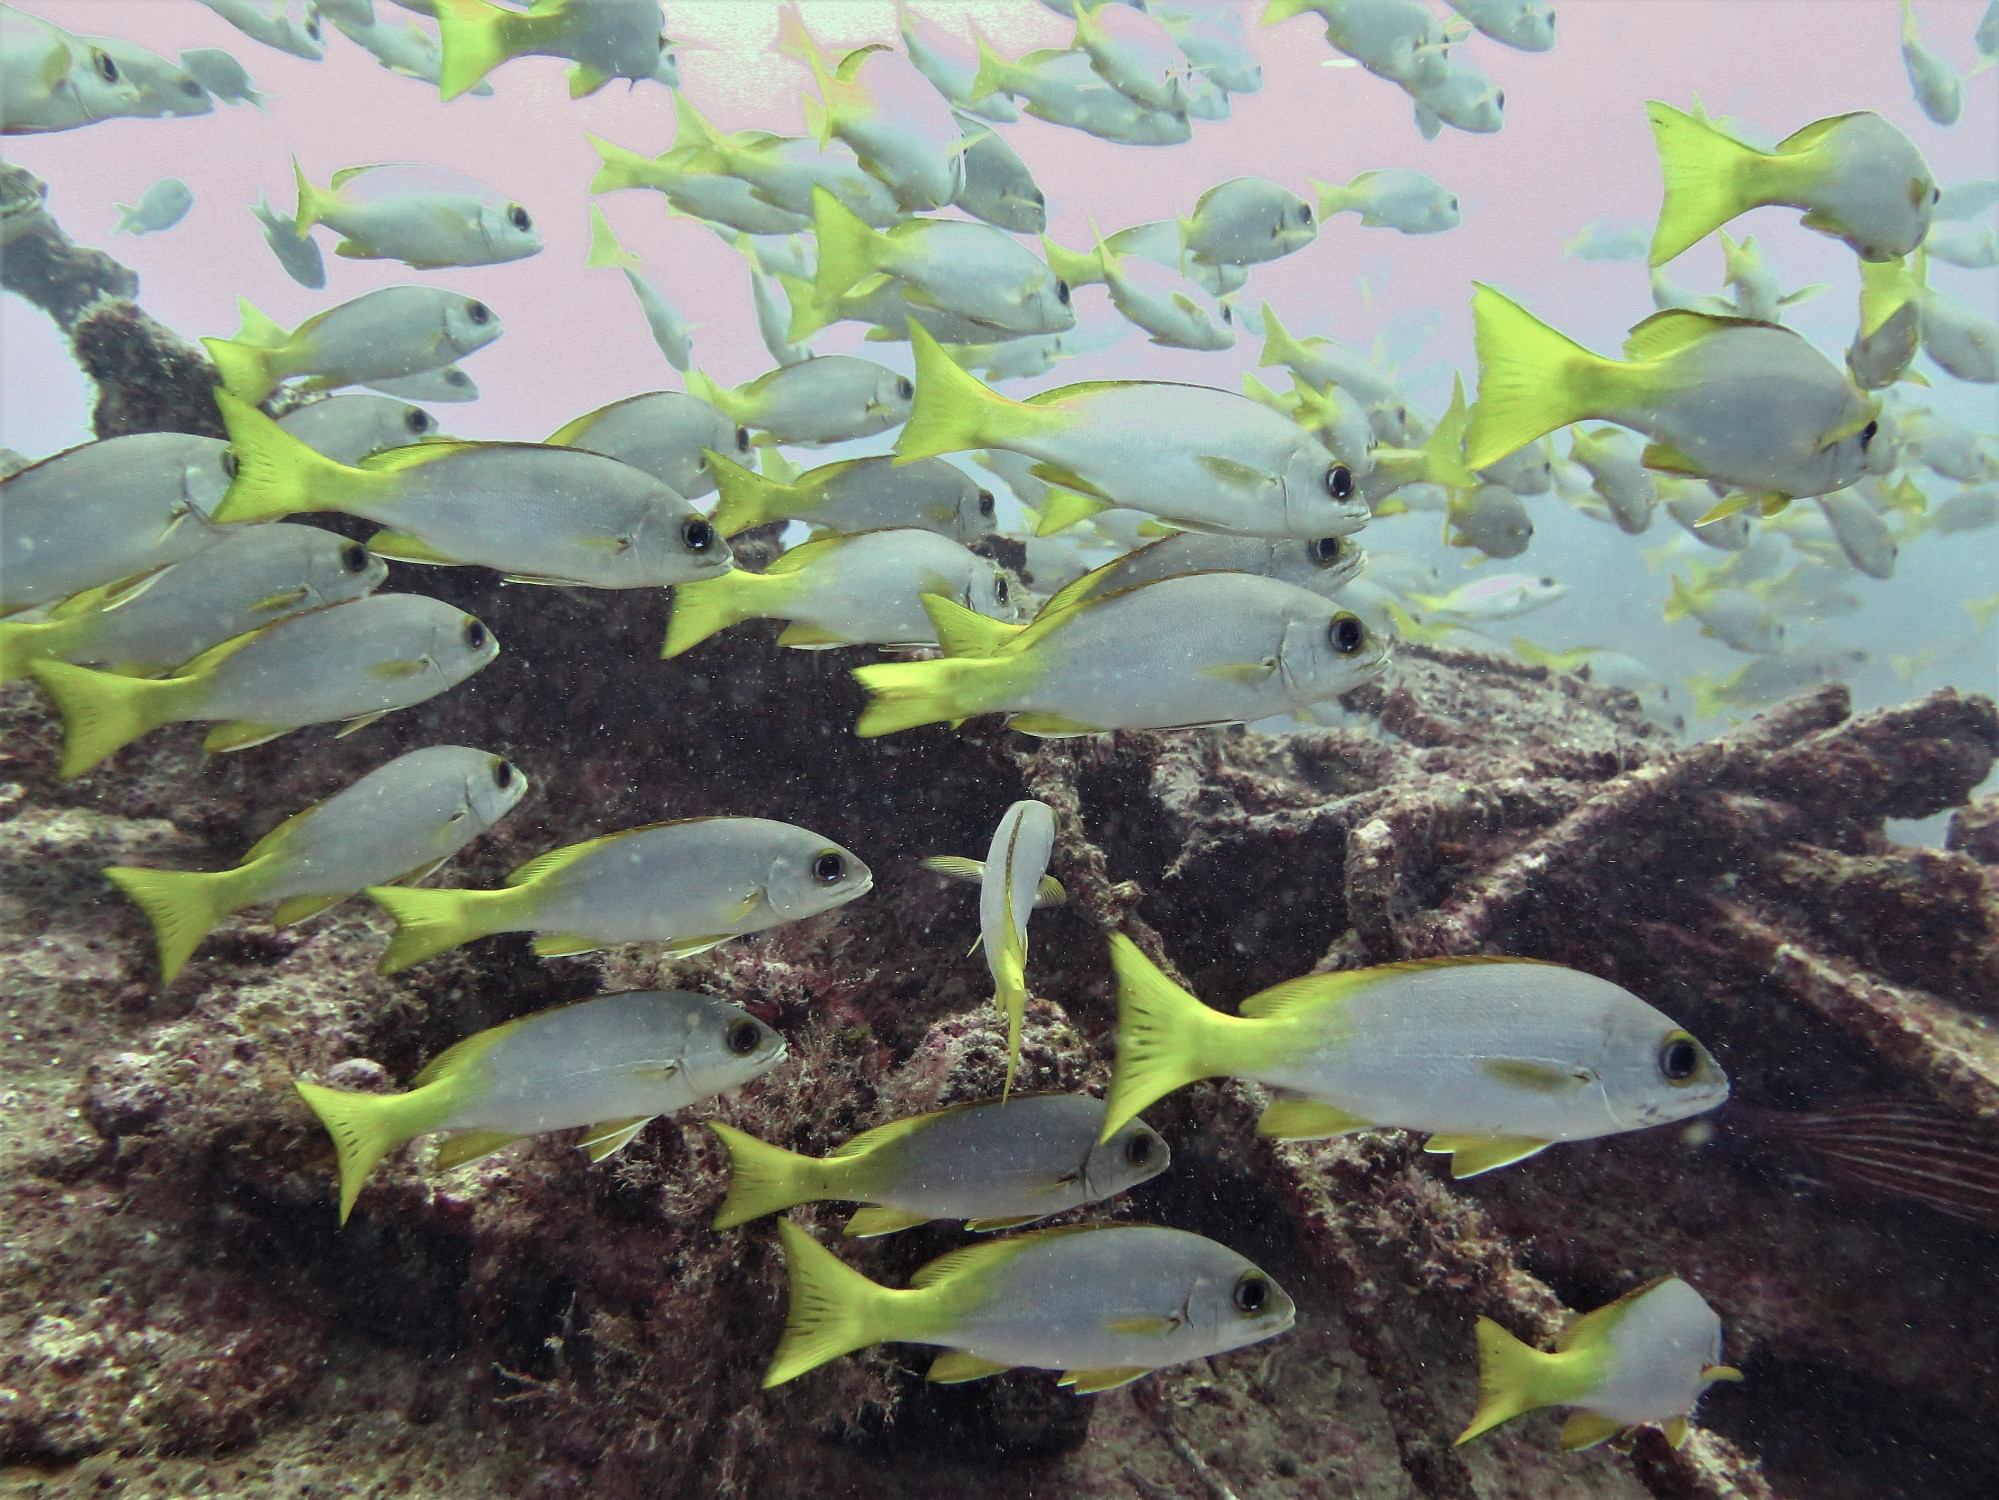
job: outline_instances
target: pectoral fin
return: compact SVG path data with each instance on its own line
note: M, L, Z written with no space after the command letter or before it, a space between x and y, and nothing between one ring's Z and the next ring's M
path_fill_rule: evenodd
M437 1170L446 1170L469 1163L503 1147L522 1137L504 1132L492 1131L471 1131L451 1135L440 1144L432 1166Z
M982 1218L966 1221L965 1228L970 1231L980 1233L994 1232L1034 1222L1040 1215L1018 1215L1008 1217Z
M1682 453L1666 445L1653 443L1645 445L1640 462L1647 468L1657 471L1704 478L1704 472Z
M292 925L305 920L347 899L343 896L303 895L289 899L277 906L272 917L273 925L280 927Z
M1097 726L1089 725L1052 713L1024 713L1012 716L1008 721L1009 726L1023 732L1044 737L1066 737L1092 735L1102 732Z
M789 623L777 640L777 645L784 647L800 648L844 646L854 643L848 638L827 628L799 622Z
M1151 1372L1145 1368L1116 1368L1090 1371L1066 1371L1057 1384L1072 1387L1077 1395L1096 1393L1122 1386Z
M1065 887L1054 876L1043 875L1037 885L1035 904L1037 909L1066 903L1067 895Z
M654 1116L648 1116L602 1123L592 1126L579 1144L587 1153L593 1163L600 1162L620 1151L640 1134Z
M1693 523L1697 528L1724 519L1757 504L1757 497L1738 493L1729 496L1719 501Z
M1588 1412L1578 1412L1565 1423L1560 1436L1561 1447L1565 1450L1573 1451L1596 1446L1618 1435L1623 1429L1623 1425L1609 1418Z
M367 541L370 552L380 556L406 562L437 565L458 565L460 560L413 536L391 530L376 533Z
M938 1356L929 1368L925 1379L937 1383L961 1383L1002 1373L1012 1366L984 1359L968 1353L954 1350Z
M1267 477L1254 467L1225 457L1213 455L1198 455L1195 461L1203 470L1224 485L1240 489L1256 489L1266 485Z
M982 861L959 856L934 856L923 860L924 867L948 879L977 883L982 883L984 875L984 865Z
M429 664L426 658L402 659L372 663L364 669L367 676L385 680L401 680L420 675L426 670Z
M542 957L571 955L595 950L603 946L602 941L591 937L574 934L551 934L535 938L532 946L534 953Z
M335 247L335 254L344 258L359 259L378 259L387 258L380 253L352 240L342 240Z
M678 958L692 956L716 947L737 934L724 933L717 935L704 935L672 939L663 945L665 952L670 956Z
M1277 670L1277 663L1274 658L1259 662L1215 665L1199 669L1199 675L1251 686L1261 685Z
M886 1206L870 1206L859 1209L850 1219L844 1231L845 1236L859 1238L880 1236L920 1225L929 1222L931 1216Z
M297 588L269 595L255 602L248 607L252 613L261 613L284 609L302 603L309 595L309 590L302 586Z
M1103 1325L1106 1332L1122 1336L1145 1337L1161 1337L1176 1331L1183 1321L1179 1318L1162 1316L1151 1316L1119 1320Z
M609 75L596 68L578 63L568 71L569 96L573 99L583 98L596 93L608 81Z
M387 715L389 709L360 716L346 722L335 734L335 738L343 738L362 731Z
M220 753L245 749L267 742L292 731L296 726L275 726L239 721L233 721L220 724L211 729L202 742L203 751L210 753Z
M1306 1099L1279 1099L1266 1107L1258 1122L1257 1131L1259 1136L1278 1139L1316 1139L1339 1135L1371 1127L1374 1123L1333 1106Z
M1423 1148L1426 1153L1452 1155L1452 1176L1460 1180L1524 1160L1544 1150L1550 1143L1546 1141L1515 1138L1434 1135L1428 1139Z
M1536 1060L1496 1057L1475 1059L1475 1066L1482 1072L1507 1087L1552 1095L1574 1092L1594 1081L1593 1075L1581 1070L1567 1070Z
M1663 1429L1669 1443L1676 1449L1683 1447L1689 1435L1689 1422L1685 1415L1676 1415L1663 1423Z

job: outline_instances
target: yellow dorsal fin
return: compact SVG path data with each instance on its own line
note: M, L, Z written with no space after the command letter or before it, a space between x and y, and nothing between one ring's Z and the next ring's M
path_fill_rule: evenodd
M1635 361L1662 359L1692 347L1731 327L1780 327L1754 320L1705 314L1683 309L1670 309L1655 313L1631 329L1624 346L1625 358Z
M275 623L232 638L213 647L178 667L172 675L176 678L194 677L212 671L223 661L268 631L277 627Z
M1601 1343L1622 1319L1637 1300L1672 1278L1660 1276L1613 1301L1573 1320L1558 1337L1555 1344L1556 1353L1565 1353Z
M995 654L1019 638L1025 631L1020 627L985 616L940 593L925 592L919 598L937 633L946 657L987 657Z
M460 1072L473 1063L504 1037L538 1015L547 1014L547 1010L507 1022L465 1038L431 1060L417 1075L413 1087L420 1088Z
M1292 1006L1344 998L1373 983L1424 970L1490 964L1546 964L1536 959L1471 955L1412 960L1354 970L1306 976L1271 987L1244 1000L1238 1008L1242 1016L1260 1019L1271 1017Z
M866 1155L892 1142L907 1138L943 1116L956 1110L940 1110L899 1119L871 1129L849 1139L830 1154L831 1158L852 1158Z
M400 472L476 449L489 449L502 446L540 447L536 444L501 444L463 440L432 440L379 451L364 457L355 467L378 473Z
M681 823L708 821L702 818L666 820L622 830L548 852L519 866L506 877L504 884L509 887L523 885L542 878L620 839Z
M356 176L377 169L378 164L349 167L335 171L330 178L330 187L337 189Z
M240 326L233 341L263 348L275 348L284 344L290 335L273 320L252 305L246 297L238 296Z
M822 533L808 541L787 550L765 567L764 576L781 576L799 573L821 561L861 533Z
M1854 112L1847 114L1831 117L1810 123L1779 142L1773 155L1794 155L1812 149L1849 119L1857 118L1862 112Z
M1104 1226L1084 1224L1043 1230L1001 1241L972 1245L947 1254L922 1266L910 1279L911 1289L928 1288L965 1275L984 1275L996 1272L1026 1248L1049 1238L1097 1230Z

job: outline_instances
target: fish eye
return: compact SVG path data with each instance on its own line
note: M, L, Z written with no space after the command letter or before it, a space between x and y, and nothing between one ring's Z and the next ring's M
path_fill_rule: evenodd
M421 434L427 432L433 424L430 415L420 408L412 408L405 414L404 424L409 431L415 434Z
M761 1030L757 1022L752 1018L746 1016L731 1022L726 1034L726 1044L732 1054L739 1056L749 1056L757 1050L761 1042Z
M827 849L815 857L811 867L813 877L823 885L831 886L841 880L846 872L846 860L840 853Z
M473 650L483 649L489 639L489 633L481 621L474 619L468 619L462 630L462 636L466 645Z
M978 512L983 517L991 517L995 514L996 508L995 498L991 491L982 489L979 493L978 502Z
M1335 616L1328 629L1328 642L1337 655L1351 656L1360 650L1365 640L1366 632L1360 620L1354 614L1343 612Z
M97 72L106 83L115 83L119 81L120 72L116 63L108 54L101 51L93 51L93 59Z
M1505 103L1505 94L1502 89L1495 94L1495 103L1497 108L1503 110Z
M1220 309L1222 321L1226 324L1232 324L1232 309L1224 304Z
M1683 1084L1691 1080L1699 1069L1701 1055L1699 1045L1691 1035L1683 1031L1674 1031L1668 1035L1660 1051L1658 1065L1663 1076L1671 1083Z
M895 388L898 399L905 401L913 401L914 389L912 381L907 377L898 377Z
M1862 448L1864 452L1878 434L1879 426L1878 421L1871 420L1862 430L1860 435Z
M1299 222L1304 225L1310 225L1313 221L1313 211L1310 205L1301 202L1298 206Z
M681 526L681 539L688 550L696 553L705 552L713 546L715 539L715 532L710 522L700 517L689 517Z
M1556 580L1551 577L1544 577L1539 580L1540 587L1551 588L1556 586Z
M748 453L751 446L751 435L749 429L745 426L737 426L735 433L735 444L739 452Z
M469 321L475 325L483 325L490 321L492 317L490 309L483 303L475 300L467 304L465 311Z
M1327 471L1325 482L1328 493L1335 499L1344 500L1351 497L1354 483L1351 469L1343 464L1336 464Z
M1941 191L1940 187L1933 187L1931 193L1931 200L1933 204L1940 202L1941 196Z
M994 591L996 602L1000 605L1006 605L1009 601L1009 587L1006 580L1003 576L995 576Z
M348 545L341 550L340 559L344 571L351 574L360 574L366 571L369 565L370 555L366 547L357 542Z
M522 232L528 232L532 226L532 221L529 214L522 205L510 205L508 212L508 219L515 229Z
M198 81L190 78L180 87L183 94L190 98L200 98L205 96L206 91Z
M1072 295L1071 290L1066 280L1058 278L1055 285L1056 295L1059 302L1065 306L1071 303Z
M1313 561L1320 567L1328 567L1338 563L1342 560L1345 550L1342 537L1329 536L1316 539L1308 543L1308 550Z
M1123 1156L1126 1163L1134 1167L1142 1167L1148 1163L1152 1155L1151 1135L1141 1131L1130 1136L1125 1143Z
M1270 1287L1266 1279L1258 1273L1246 1273L1236 1281L1232 1296L1233 1305L1243 1313L1253 1315L1263 1310L1268 1301Z
M322 40L323 33L318 15L315 13L305 24L303 29L308 37L315 42Z
M1037 207L1045 207L1046 200L1042 191L1037 188L1032 191L1030 201Z
M496 787L502 790L509 788L518 773L513 765L505 759L496 759L492 767L493 780Z
M446 369L441 375L444 383L454 388L465 388L471 385L470 377L461 370L455 369Z

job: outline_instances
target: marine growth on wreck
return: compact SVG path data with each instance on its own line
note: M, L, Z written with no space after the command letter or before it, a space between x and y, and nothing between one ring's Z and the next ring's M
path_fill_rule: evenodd
M1999 520L1999 6L1978 0L1457 0L57 0L0 8L0 881L0 1494L1753 1498L1971 1500L1999 1473L1999 906L1994 523Z

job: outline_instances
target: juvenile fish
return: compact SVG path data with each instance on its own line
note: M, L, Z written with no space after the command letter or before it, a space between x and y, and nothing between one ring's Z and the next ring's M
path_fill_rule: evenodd
M1228 572L1174 578L1056 608L1044 608L1026 631L1014 632L932 594L925 601L947 655L943 660L867 666L854 673L871 695L856 730L863 738L992 712L1007 713L1011 727L1042 737L1065 737L1121 728L1177 728L1253 721L1279 714L1309 715L1313 705L1331 700L1378 673L1386 663L1387 644L1355 615L1317 594L1271 579Z
M1859 491L1850 488L1814 498L1846 558L1855 568L1871 577L1884 580L1893 576L1899 550L1893 534L1881 516Z
M252 407L221 391L217 396L237 461L236 477L216 516L225 520L265 520L301 512L337 510L393 527L370 538L369 548L378 555L414 563L488 566L524 581L608 588L655 587L705 576L733 566L729 546L686 499L641 470L576 448L532 444L437 441L379 452L353 468L319 455Z
M1197 91L1199 78L1171 34L1158 19L1141 10L1119 5L1101 5L1094 8L1078 5L1075 10L1076 28L1071 49L1085 51L1099 76L1129 98L1160 112L1187 113Z
M1183 1231L1139 1225L1085 1225L1034 1232L953 1252L917 1270L907 1291L886 1289L847 1267L790 1219L778 1220L792 1287L785 1333L762 1384L778 1386L842 1354L882 1341L931 1344L949 1350L932 1362L927 1379L957 1383L1020 1367L1063 1370L1060 1382L1083 1394L1115 1388L1157 1368L1250 1345L1290 1329L1296 1315L1291 1299L1252 1263L1213 1241Z
M527 210L495 190L450 169L426 164L396 164L348 168L334 173L328 189L315 188L294 159L298 201L293 220L302 239L314 224L324 224L343 236L334 253L347 258L398 260L416 269L491 265L539 254L543 243Z
M1142 262L1130 267L1100 240L1097 252L1105 286L1115 309L1128 321L1145 331L1154 345L1199 350L1221 350L1233 347L1237 338L1232 325L1220 322L1188 294L1193 285L1171 272Z
M1527 52L1544 52L1552 49L1555 39L1555 12L1547 0L1454 0L1453 8L1480 33L1504 45Z
M210 520L232 480L225 464L227 445L218 439L172 432L138 433L82 444L21 469L0 484L0 615L59 601L91 588L123 582L198 553L225 535Z
M1825 683L1848 681L1871 660L1865 651L1850 648L1810 647L1762 654L1718 682L1702 675L1687 679L1698 717L1709 718L1728 708L1747 709L1769 704Z
M1641 465L1635 442L1618 428L1572 429L1570 459L1588 471L1594 491L1604 502L1619 529L1629 535L1640 535L1649 529L1658 499L1658 485L1652 473Z
M621 270L640 307L656 346L674 368L684 373L692 364L692 327L677 307L636 270L641 258L622 248L599 207L591 206L592 242L585 264L592 268L614 266Z
M262 108L265 96L257 91L247 72L234 56L223 49L201 48L182 52L178 59L182 68L189 73L210 96L226 104L250 104Z
M812 137L785 137L754 129L731 133L716 130L682 93L674 98L677 122L676 149L684 144L695 153L686 160L688 172L714 171L742 180L761 199L787 212L810 216L814 187L823 188L868 224L879 227L895 224L904 214L893 192L865 168L851 147L836 138L823 143Z
M398 377L391 377L362 382L367 389L400 399L438 403L462 403L477 400L480 393L476 382L462 369L454 365Z
M984 222L1018 233L1041 234L1047 226L1046 199L1027 167L1002 136L983 121L956 114L956 122L969 143L963 151L963 181L954 200L957 206Z
M346 394L336 395L295 408L278 419L279 426L323 456L341 465L355 465L370 454L438 437L436 420L420 407L382 395Z
M1699 590L1689 589L1675 574L1672 579L1670 595L1664 610L1664 619L1669 625L1689 616L1701 622L1701 634L1721 641L1732 649L1748 654L1768 654L1781 650L1786 628L1765 601L1744 589L1708 587Z
M784 1039L735 1005L709 996L674 990L618 993L545 1010L478 1033L431 1060L407 1093L385 1095L348 1092L299 1081L294 1085L332 1136L339 1160L340 1220L344 1224L367 1177L388 1152L420 1134L446 1132L433 1165L442 1170L463 1165L526 1136L585 1126L579 1145L597 1163L620 1151L654 1118L692 1105L764 1075L786 1057Z
M1417 127L1426 140L1434 139L1445 124L1469 133L1497 133L1504 125L1505 92L1474 63L1458 55L1451 56L1444 79L1432 85L1411 89Z
M1024 101L1024 112L1046 122L1082 130L1097 137L1135 145L1174 145L1191 139L1191 124L1186 114L1155 110L1121 93L1096 73L1087 52L1044 48L1011 62L999 55L972 21L980 62L971 90L976 102L1000 93Z
M974 1233L1007 1229L1115 1196L1167 1169L1171 1157L1166 1142L1141 1120L1131 1121L1107 1141L1099 1141L1105 1105L1087 1094L1045 1094L970 1104L900 1119L852 1138L825 1158L803 1157L716 1122L710 1125L730 1153L730 1187L713 1225L724 1230L808 1201L847 1200L870 1205L854 1213L844 1232L850 1237L876 1237L939 1219L963 1220Z
M381 973L394 973L441 952L495 932L535 932L534 951L544 956L574 954L625 942L663 943L675 957L698 953L727 940L828 911L866 894L873 882L869 868L848 851L805 828L757 818L703 817L641 826L554 850L516 869L498 891L371 888L367 894L394 917L398 929L381 962Z
M169 985L209 932L233 912L276 902L271 924L280 927L303 921L378 883L418 883L503 818L527 792L528 779L508 761L486 752L458 746L431 746L402 755L278 825L255 844L233 868L211 873L111 866L103 873L146 912L157 934L162 986Z
M0 683L25 675L33 660L65 661L133 676L161 675L226 640L293 615L370 594L386 580L387 566L359 543L307 526L277 525L234 529L203 551L137 581L90 589L62 603L41 622L0 621Z
M740 570L678 587L662 656L674 657L723 629L756 617L789 621L777 644L807 650L866 643L889 646L934 645L938 639L924 602L927 595L941 596L988 618L1011 623L1016 615L1006 578L994 562L933 531L906 528L826 535L786 551L761 574Z
M990 95L983 99L975 98L972 86L977 73L976 62L965 64L941 50L938 43L943 37L941 28L909 11L906 6L898 6L898 24L910 62L954 107L1002 124L1019 120L1019 111L1004 97Z
M1726 1076L1697 1040L1629 992L1595 976L1539 961L1482 957L1423 960L1294 979L1242 1001L1240 1018L1214 1011L1167 979L1128 938L1116 933L1110 946L1119 984L1118 1059L1104 1128L1114 1130L1160 1097L1204 1077L1248 1078L1279 1092L1258 1123L1259 1134L1286 1139L1320 1138L1383 1125L1427 1132L1426 1152L1451 1155L1454 1178L1472 1176L1533 1156L1555 1142L1591 1139L1692 1117L1719 1106L1729 1094Z
M260 201L250 211L262 227L265 240L288 276L298 284L314 290L323 289L327 283L322 254L317 243L309 238L299 239L294 221L271 208L266 197L260 195Z
M588 189L593 195L633 188L650 188L665 195L674 210L751 235L786 235L811 228L810 215L781 207L764 197L752 183L707 167L701 143L680 144L657 158L647 158L594 135L586 135L602 162Z
M1935 124L1948 127L1956 123L1962 114L1964 99L1963 84L1954 67L1925 44L1909 0L1901 0L1900 49L1915 100L1926 116Z
M193 207L194 199L191 190L180 179L169 177L151 185L135 205L116 204L120 217L112 233L131 233L138 236L161 232L177 225Z
M546 439L549 445L573 447L612 458L645 471L684 496L694 499L715 489L716 480L707 455L711 450L746 457L752 450L750 432L701 397L680 392L651 392L623 399L576 418Z
M1334 536L1305 540L1231 536L1184 531L1147 544L1092 571L1084 585L1063 596L1069 599L1091 598L1136 587L1165 578L1212 572L1246 573L1279 580L1330 598L1361 573L1368 554L1351 538Z
M1659 1425L1675 1449L1685 1445L1693 1410L1708 1384L1743 1379L1739 1371L1722 1364L1722 1328L1719 1318L1692 1287L1675 1277L1658 1280L1574 1321L1561 1335L1552 1354L1532 1349L1487 1317L1477 1320L1481 1398L1470 1424L1455 1441L1460 1444L1527 1411L1553 1405L1579 1408L1562 1428L1561 1445L1566 1451L1593 1447L1637 1425Z
M1391 168L1362 172L1342 187L1313 180L1322 221L1344 212L1359 213L1363 227L1390 227L1408 236L1449 231L1462 222L1459 198L1433 179L1411 169Z
M782 366L732 390L723 389L699 370L688 373L688 392L702 398L736 422L763 433L770 444L820 445L871 436L908 421L915 393L912 380L874 362L847 355L828 355L790 366Z
M288 333L239 297L243 326L232 340L205 337L202 341L230 393L249 403L259 402L287 379L302 377L305 389L329 389L407 376L445 367L492 342L502 331L499 318L481 301L427 285L381 288L315 315Z
M661 67L665 43L662 14L656 0L539 0L525 13L480 0L433 0L443 57L439 82L441 99L448 101L474 88L493 68L522 55L548 55L570 60L569 91L572 98L588 96L614 77L637 81L652 78Z
M202 742L209 753L248 748L310 724L348 722L350 732L390 712L436 697L482 668L498 654L498 642L479 620L437 600L411 595L376 595L296 616L239 636L181 665L175 676L159 679L128 678L56 662L35 662L31 669L63 715L66 731L60 775L72 778L156 727L175 722L219 721Z
M725 537L782 519L799 519L814 527L844 533L915 527L968 545L995 530L995 496L945 459L930 459L898 467L888 455L845 460L812 469L788 484L756 473L714 451L707 455L721 495L710 519Z
M1267 26L1309 11L1317 12L1326 24L1325 36L1329 44L1374 74L1412 89L1441 83L1448 69L1448 41L1437 18L1414 0L1269 0L1261 22Z
M323 32L317 11L308 8L302 21L292 17L284 0L199 0L207 7L244 34L264 44L309 61L320 61L323 56Z
M1533 522L1519 496L1504 485L1487 482L1467 491L1451 491L1446 508L1445 539L1448 546L1473 548L1486 559L1510 559L1522 555L1530 545L1534 532Z

